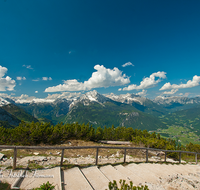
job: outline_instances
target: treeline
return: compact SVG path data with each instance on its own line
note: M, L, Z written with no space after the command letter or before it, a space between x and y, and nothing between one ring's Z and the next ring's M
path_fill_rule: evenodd
M115 140L132 141L136 144L142 144L153 148L168 149L175 149L176 144L174 140L161 138L159 134L154 133L150 133L146 130L140 131L142 130L137 129L122 127L115 127L113 126L108 128L106 127L103 128L99 127L96 129L88 124L78 124L80 123L66 124L60 123L54 126L49 123L45 123L33 122L30 124L22 121L17 127L13 128L8 128L0 127L0 144L15 145L30 145L47 144L51 145L63 143L67 140L72 139L76 139L92 141L107 140Z
M54 126L49 123L40 123L38 122L26 123L22 121L17 127L13 128L8 128L0 127L0 145L33 145L46 144L50 145L59 144L63 143L68 140L75 139L92 141L107 140L116 140L131 141L136 144L140 144L150 148L154 148L171 150L175 150L179 149L183 150L190 151L200 152L200 145L195 145L191 143L185 147L181 146L176 146L175 140L161 138L160 134L153 133L149 133L147 130L143 130L123 127L115 127L113 126L108 128L106 127L103 128L99 127L96 129L88 124L81 124L77 123L69 124L58 123L58 124Z

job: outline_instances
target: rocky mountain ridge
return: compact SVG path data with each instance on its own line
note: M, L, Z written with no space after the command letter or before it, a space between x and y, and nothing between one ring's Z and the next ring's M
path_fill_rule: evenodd
M200 97L190 98L186 97L174 96L157 96L153 101L158 104L169 104L173 103L186 104L200 104Z
M200 104L200 97L196 97L192 98L177 96L158 96L154 99L153 100L134 94L129 94L131 93L117 95L112 93L110 94L104 94L104 95L99 93L95 90L79 95L81 94L79 94L72 96L66 96L53 99L49 99L45 98L46 99L41 99L37 98L29 99L4 98L0 97L0 107L12 103L17 105L28 104L26 105L33 104L43 104L41 103L48 104L54 104L54 105L58 104L62 102L66 102L70 106L68 107L73 107L75 105L80 102L85 103L83 104L88 105L89 102L93 102L94 101L100 104L102 104L106 102L107 101L111 101L111 100L122 103L129 104L135 103L141 105L146 106L147 102L156 103L154 104L161 105L169 105L173 103L178 103L183 105L190 104Z
M72 96L66 96L53 99L30 99L0 98L0 105L3 110L21 120L25 120L29 122L34 121L51 122L56 125L59 122L70 123L75 122L86 123L90 123L97 126L102 126L106 125L109 126L113 124L116 126L130 126L134 128L140 128L145 129L145 127L150 129L160 126L166 127L159 120L157 116L161 116L174 111L177 109L187 109L200 104L200 97L193 98L179 97L158 97L153 101L147 98L137 95L128 93L119 95L111 94L107 95L103 95L94 90L83 94L76 94Z

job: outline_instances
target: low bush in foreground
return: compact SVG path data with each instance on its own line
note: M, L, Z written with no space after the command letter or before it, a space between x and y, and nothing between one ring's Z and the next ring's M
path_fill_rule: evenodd
M0 190L11 190L10 185L10 184L3 182L0 181Z
M42 184L39 188L35 188L32 190L52 190L56 187L54 186L53 185L49 183L49 181L45 184L44 182L43 185Z
M120 180L120 186L122 187L118 187L117 184L117 183L114 179L113 182L109 182L109 186L108 184L109 190L149 190L148 186L144 185L146 186L133 186L133 182L131 181L130 180L130 184L127 184L125 180Z

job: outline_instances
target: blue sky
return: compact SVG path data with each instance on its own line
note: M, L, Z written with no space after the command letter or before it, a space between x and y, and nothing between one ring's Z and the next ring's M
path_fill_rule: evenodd
M1 0L0 5L0 93L16 96L26 95L44 98L51 94L57 94L65 92L86 92L94 89L103 94L108 93L122 94L129 93L139 94L150 98L154 98L159 95L174 95L194 97L200 95L200 19L200 0L187 1L183 0L144 0L140 1L132 0L47 0L18 0Z

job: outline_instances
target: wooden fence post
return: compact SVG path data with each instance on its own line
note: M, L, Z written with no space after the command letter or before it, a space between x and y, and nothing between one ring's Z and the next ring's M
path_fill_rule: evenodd
M13 169L16 169L16 165L17 153L17 148L15 146L14 151L13 164Z
M165 157L164 162L166 162L167 154L167 152L165 152Z
M148 163L148 149L146 149L146 163Z
M96 166L98 163L98 154L99 148L97 148L96 155Z
M181 163L181 152L179 152L179 163Z
M195 157L196 164L198 164L197 154L196 152Z
M125 164L126 160L127 149L142 149L144 152L146 148L146 163L148 163L148 150L150 150L157 151L158 149L153 149L148 147L144 148L125 147L110 147L94 146L90 146L72 147L54 147L48 146L50 147L30 146L23 146L25 147L17 146L10 146L0 145L0 148L2 148L4 149L8 147L9 149L13 149L14 153L13 160L13 169L16 169L17 161L17 149L57 149L62 150L60 165L62 166L63 164L64 154L64 150L67 149L87 149L89 148L96 149L96 157L95 164L98 165L98 156L99 150L100 148L113 149L124 149L124 162ZM177 150L162 150L160 148L159 151L163 151L165 152L165 156L164 160L166 163L167 157L167 153L170 152L179 153L179 163L181 163L181 155L182 153L187 154L195 154L195 161L197 165L198 163L198 154L200 153L194 152L183 151Z
M126 149L124 149L124 164L126 161Z
M62 149L61 159L60 166L64 165L63 164L64 151L66 149Z

